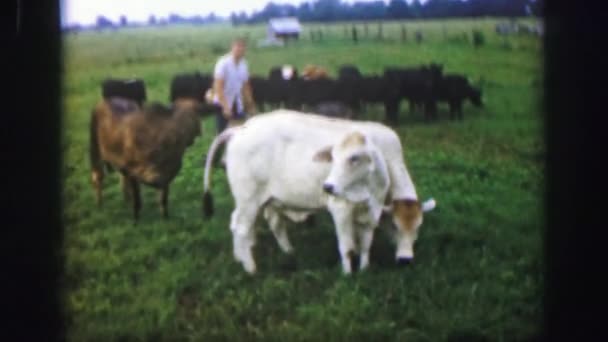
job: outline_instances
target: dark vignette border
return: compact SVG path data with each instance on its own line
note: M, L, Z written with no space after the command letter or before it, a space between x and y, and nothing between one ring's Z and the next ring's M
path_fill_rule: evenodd
M606 336L605 308L601 305L600 294L606 289L599 286L607 267L601 263L605 258L606 248L602 246L606 223L602 223L602 194L601 183L606 174L601 166L606 144L599 140L605 127L601 121L606 119L602 109L602 100L606 100L605 67L596 62L604 59L600 42L606 41L605 34L601 28L605 23L605 10L591 1L553 1L546 1L545 9L546 31L545 113L547 154L546 177L545 280L544 302L545 306L545 337L547 341L562 341L606 340L598 337L602 334Z
M3 46L3 52L10 57L4 69L15 76L4 80L4 86L10 90L3 92L3 104L8 104L9 109L3 112L0 126L2 131L2 170L9 173L2 178L4 186L1 191L4 213L2 223L3 236L9 233L11 239L0 239L11 260L9 274L3 274L1 282L7 287L3 294L9 305L3 305L5 328L0 333L10 335L1 339L5 341L42 341L65 340L65 331L61 289L61 277L64 263L62 253L63 232L61 222L61 151L60 147L61 119L61 53L59 1L30 1L16 0L2 3L5 15L3 42L11 42L13 46Z
M607 268L601 263L606 250L597 245L604 242L605 225L602 221L602 202L592 196L602 194L601 180L607 176L599 161L607 154L602 149L606 142L599 139L604 128L602 104L608 86L604 83L594 85L593 80L605 80L606 67L596 62L606 60L599 45L607 39L600 28L608 22L597 17L606 11L590 2L560 1L546 1L545 10L546 34L545 113L545 140L547 145L545 255L545 318L544 341L574 340L596 340L601 331L606 335L603 319L606 315L600 300L600 281ZM10 107L2 116L3 158L3 170L12 173L3 177L4 229L15 241L1 239L14 262L11 274L2 277L9 306L5 306L7 328L2 331L19 338L9 340L43 341L64 340L66 328L62 300L61 276L63 271L61 209L61 69L62 58L59 1L14 1L5 3L9 21L4 22L4 37L15 45L14 49L8 48L9 64L5 69L16 74L4 101ZM20 7L19 29L17 25L17 7ZM17 98L10 95L15 90Z

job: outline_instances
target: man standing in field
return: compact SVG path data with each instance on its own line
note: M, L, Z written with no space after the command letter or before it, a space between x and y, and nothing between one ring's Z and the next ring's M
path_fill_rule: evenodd
M248 64L244 58L246 47L246 41L241 38L236 38L232 44L231 51L225 55L219 58L215 66L214 73L214 82L213 86L214 102L219 104L222 108L222 114L217 114L217 134L223 131L227 126L230 127L242 124L246 119L248 114L255 114L255 104L253 100L249 79L249 75Z

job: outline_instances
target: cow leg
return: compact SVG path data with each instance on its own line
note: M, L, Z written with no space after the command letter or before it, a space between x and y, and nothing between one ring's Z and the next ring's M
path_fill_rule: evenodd
M132 204L134 219L134 223L138 223L137 222L139 218L139 214L141 207L141 200L139 183L132 177L128 178L133 198Z
M360 254L360 265L359 267L361 271L367 268L369 264L369 256L372 243L373 239L374 229L373 227L362 227L358 230L359 234Z
M352 112L353 119L354 118L359 117L361 113L362 109L362 106L360 101L354 101L354 102L351 106L353 114Z
M102 170L94 170L92 173L92 182L95 189L96 203L99 208L103 203L103 198L102 194L103 182L104 174Z
M456 104L456 112L458 116L458 117L461 121L463 118L462 105L462 101L458 101Z
M437 106L435 102L433 101L428 101L424 103L425 111L427 121L437 120Z
M390 125L397 125L398 121L398 107L399 109L398 102L389 101L391 102L385 102L385 112L387 123Z
M125 203L129 203L128 204L132 202L132 198L131 187L128 177L123 173L121 173L120 176L121 189Z
M423 106L423 110L424 118L427 123L431 121L431 116L429 108L426 104Z
M354 238L354 231L352 214L352 209L348 205L340 204L335 204L330 206L330 210L335 226L337 236L339 253L340 253L343 273L348 275L352 273L351 259L355 257L356 246Z
M166 185L159 190L158 197L161 213L164 219L168 219L169 218L168 211L168 197L169 187L170 186Z
M250 205L240 205L238 204L232 213L230 226L233 236L233 253L236 260L241 262L246 272L253 274L256 270L256 265L252 255L252 248L255 243L255 233L253 229L257 215L258 207Z
M456 107L454 102L453 101L449 101L448 104L449 104L450 118L452 120L454 120L456 117Z
M286 222L275 210L268 208L264 208L264 214L265 218L268 222L271 230L278 244L282 251L288 254L293 253L293 247L290 242L288 238L286 226Z

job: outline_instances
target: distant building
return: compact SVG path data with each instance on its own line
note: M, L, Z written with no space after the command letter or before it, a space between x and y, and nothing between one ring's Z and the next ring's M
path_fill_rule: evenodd
M277 40L281 40L285 41L289 39L298 39L302 29L301 25L297 18L293 17L283 17L279 18L274 18L270 19L268 23L267 34L267 39L270 41Z

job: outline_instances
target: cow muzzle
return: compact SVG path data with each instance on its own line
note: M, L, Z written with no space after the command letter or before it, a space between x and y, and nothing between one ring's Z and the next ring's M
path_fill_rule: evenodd
M414 258L413 248L410 246L402 246L398 251L396 254L396 262L399 266L403 266L408 265L412 263Z
M398 257L396 260L397 265L401 266L405 266L411 264L413 261L413 257Z

